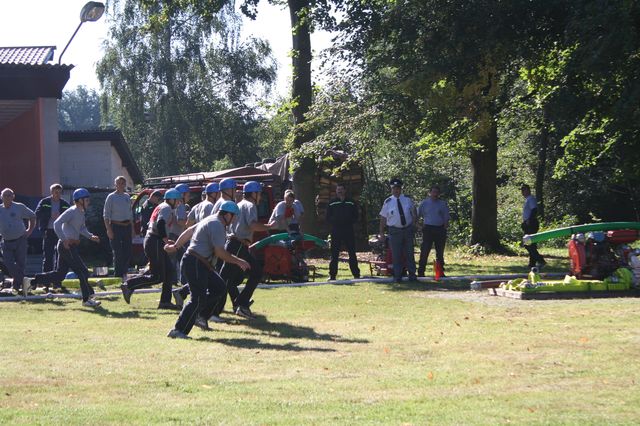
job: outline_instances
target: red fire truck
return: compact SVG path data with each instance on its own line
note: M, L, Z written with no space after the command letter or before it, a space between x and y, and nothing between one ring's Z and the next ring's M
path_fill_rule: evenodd
M144 260L142 244L144 236L140 235L141 226L140 219L143 205L153 191L158 190L163 192L174 187L179 184L186 183L190 188L190 197L187 203L191 208L202 200L202 193L207 184L220 181L225 178L233 178L237 181L236 201L240 201L242 197L242 186L248 181L257 181L263 183L263 190L260 204L257 209L260 222L267 223L274 207L282 197L281 190L281 178L269 172L252 167L241 167L226 170L150 178L146 180L141 191L132 197L132 205L135 231L137 236L133 242L132 263L139 266ZM258 240L266 236L266 233L256 233L253 240Z

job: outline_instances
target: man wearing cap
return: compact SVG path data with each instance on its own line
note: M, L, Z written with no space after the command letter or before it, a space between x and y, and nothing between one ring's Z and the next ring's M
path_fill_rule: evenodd
M119 176L114 179L116 190L108 195L105 201L103 213L103 217L108 238L110 242L113 253L114 276L121 277L124 283L126 280L131 256L133 231L133 219L130 196L125 191L127 182L125 177Z
M35 228L36 222L36 214L22 203L14 202L15 194L10 188L6 188L1 192L2 202L0 205L0 235L2 239L0 243L0 248L2 251L3 261L13 279L13 288L18 291L22 290L25 296L28 291L30 286L28 280L24 280L25 267L28 244L28 238ZM28 226L26 229L23 221L28 220Z
M439 198L440 194L440 188L436 185L432 185L430 189L429 196L421 202L418 208L418 216L423 219L423 226L422 230L423 236L422 240L418 270L418 276L424 276L429 254L433 245L435 244L436 260L444 271L444 252L447 236L447 230L450 218L449 209L447 203Z
M521 186L521 193L525 200L523 207L522 220L521 228L525 234L534 234L538 232L539 228L539 222L537 217L538 211L537 199L531 193L531 187L525 184ZM537 249L537 243L532 243L532 244L524 246L528 253L529 257L528 268L537 267L542 268L546 263L545 259L541 256Z
M346 198L346 187L342 184L336 184L336 198L329 203L326 220L331 226L331 260L329 266L329 272L330 280L335 280L337 275L339 254L343 242L349 254L349 266L354 278L360 278L360 272L355 250L355 244L354 223L357 222L359 216L357 207L353 200Z
M239 212L235 221L230 225L225 246L225 250L234 255L247 261L251 266L249 276L242 292L237 289L244 278L244 272L234 263L225 262L220 271L220 275L225 282L232 304L234 313L248 319L255 318L250 309L251 298L262 276L262 263L254 257L249 248L253 240L253 233L272 229L273 223L263 224L258 221L258 206L261 200L262 186L259 182L249 181L243 185L243 198L238 204ZM211 314L217 317L222 311L227 298L224 298Z
M149 226L144 242L144 251L149 261L149 268L145 273L130 278L120 287L126 303L130 303L130 299L133 293L137 289L150 286L162 282L162 290L158 309L179 309L171 301L172 280L175 275L174 266L168 254L164 250L164 245L170 242L168 235L168 230L171 224L175 219L175 208L181 203L182 194L175 189L169 189L164 195L164 201L155 208L150 219Z
M35 211L38 229L42 232L43 239L42 243L43 259L42 272L46 272L54 270L56 264L57 256L56 247L58 239L53 227L55 220L65 211L70 207L69 203L65 200L61 198L63 187L60 183L55 183L50 186L50 193L51 195L40 200ZM61 287L60 283L55 283L54 287Z
M388 226L389 240L389 244L392 251L393 259L393 268L394 278L397 283L402 282L403 267L405 261L409 276L409 280L413 281L417 280L413 246L416 218L416 213L413 201L402 193L402 181L398 178L393 178L390 181L392 195L385 200L379 214L380 218L379 236L384 242L384 229Z
M302 233L300 225L302 217L304 214L304 208L301 202L296 199L294 191L289 189L284 192L284 200L278 203L274 208L271 216L268 222L275 222L275 229L285 230L291 233Z
M75 273L79 281L84 306L91 307L98 307L101 303L93 298L94 292L89 283L89 272L79 253L80 235L96 243L100 241L99 237L88 231L85 222L85 214L90 202L90 194L86 188L77 188L72 195L74 204L55 220L54 229L59 239L57 247L59 257L56 270L36 275L32 283L36 285L41 284L47 286L61 281L70 269Z
M207 306L214 305L221 297L226 297L225 286L224 282L214 268L218 258L222 261L235 264L242 270L250 269L250 265L245 261L231 254L224 249L226 231L224 229L233 222L235 217L239 212L237 205L232 201L222 202L217 213L209 216L197 224L190 227L172 244L167 244L164 248L168 253L173 253L188 242L188 247L181 263L191 289L191 299L184 306L173 329L168 333L168 337L186 339L194 324L205 330L209 329L207 322L202 315L202 310Z

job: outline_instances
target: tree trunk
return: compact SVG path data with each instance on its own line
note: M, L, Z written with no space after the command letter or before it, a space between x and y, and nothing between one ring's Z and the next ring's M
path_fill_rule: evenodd
M309 18L302 16L309 8L309 0L288 0L291 22L293 54L292 59L293 72L292 83L292 97L294 104L292 111L295 127L305 122L305 114L309 111L312 101L311 62L312 58L309 26L308 22ZM305 213L302 222L303 231L312 231L317 228L318 220L315 207L316 193L316 165L314 159L305 159L293 175L293 184L297 199L301 201L305 209ZM294 146L299 147L313 138L311 134L294 129Z
M497 195L496 191L497 177L497 126L495 120L491 119L489 125L490 127L478 142L482 147L471 152L472 178L472 229L471 244L480 244L490 251L498 251L500 246L497 228Z
M548 137L548 124L546 120L544 120L542 126L540 134L540 143L539 147L535 181L535 194L538 205L538 216L540 220L544 219L545 212L544 193L544 183L546 171L547 150L549 142Z
M308 17L301 16L309 7L309 0L288 0L288 4L290 13L292 37L292 48L293 52L292 59L293 74L292 81L292 97L294 101L293 114L294 120L294 124L298 125L305 121L304 115L309 111L312 101L311 62L312 58L311 51L310 33L308 22ZM305 134L296 134L296 138L294 141L297 147L310 140L305 138Z

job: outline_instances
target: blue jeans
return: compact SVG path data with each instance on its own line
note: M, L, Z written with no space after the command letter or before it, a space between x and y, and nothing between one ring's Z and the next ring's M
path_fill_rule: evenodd
M17 239L8 241L4 239L0 242L0 249L2 250L3 260L6 268L13 279L13 289L20 289L22 286L22 282L24 277L27 251L28 246L26 234Z
M393 261L394 277L396 281L400 281L402 276L403 268L405 264L410 278L416 278L416 268L413 245L414 241L414 229L413 225L409 225L403 228L389 226L389 241L393 256Z

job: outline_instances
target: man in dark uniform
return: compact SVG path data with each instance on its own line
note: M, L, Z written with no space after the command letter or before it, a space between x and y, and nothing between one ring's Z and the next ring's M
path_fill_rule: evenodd
M128 279L124 284L120 286L125 302L130 303L131 296L136 289L150 286L162 282L162 290L158 309L178 309L178 306L171 304L172 291L171 277L175 276L174 266L163 246L170 242L167 231L175 220L175 209L182 201L182 194L173 188L164 193L164 201L155 208L149 223L149 227L144 242L144 248L145 254L149 260L149 268L145 273Z
M162 200L163 195L161 190L154 190L150 195L148 199L143 203L142 209L140 213L140 227L141 229L140 234L143 238L146 235L153 210L159 205Z
M43 259L42 272L46 272L53 271L56 265L57 257L56 247L58 240L53 225L56 219L70 207L69 203L65 200L61 198L63 188L61 184L55 183L50 186L50 193L51 195L40 200L35 211L38 229L42 232L43 239L42 243L43 255ZM61 288L61 283L54 283L54 288Z
M328 207L326 220L331 226L331 260L329 266L329 270L330 280L335 280L338 268L338 261L341 247L344 242L349 255L349 267L354 278L360 278L360 272L355 250L355 244L354 225L357 221L359 216L357 207L353 200L346 198L346 190L344 184L337 184L336 189L336 198L331 201Z
M521 193L525 200L523 207L522 220L521 228L525 234L534 234L538 232L539 228L539 224L537 216L538 212L538 207L536 198L532 195L530 186L525 184L521 186ZM524 246L528 253L529 258L528 268L536 267L541 268L547 263L537 250L537 243L532 243L532 244Z

